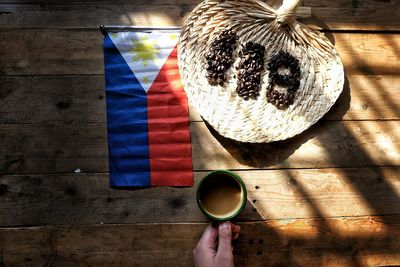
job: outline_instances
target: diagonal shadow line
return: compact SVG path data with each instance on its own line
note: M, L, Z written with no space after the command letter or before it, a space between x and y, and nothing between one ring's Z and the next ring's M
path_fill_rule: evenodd
M375 215L380 215L385 214L385 207L382 207L381 204L376 203L373 196L374 192L365 182L364 179L360 179L352 176L352 175L346 167L339 169L355 191L358 192L361 197L363 197L369 206L369 207L373 209ZM377 181L382 189L382 192L390 199L398 199L396 206L396 210L400 210L400 198L396 191L393 188L390 183L388 183L383 172L378 168L371 168L371 172L372 171L376 172L377 177ZM359 142L346 127L345 125L342 125L343 131L345 131L347 136L351 139L351 141L354 145L355 154L359 155L363 160L368 162L370 167L374 166L378 167L371 158L366 151L362 150L362 146ZM340 166L342 159L337 157L327 150L327 154L330 158L330 161L334 164Z
M335 237L335 247L345 248L345 250L353 251L352 258L351 258L353 266L364 266L361 262L361 260L355 247L354 249L355 239L345 239L341 240L340 234L335 228L330 226L326 219L326 217L318 206L318 205L302 184L295 177L291 172L291 168L284 170L286 174L286 178L289 183L296 188L296 192L300 194L303 199L305 199L312 210L314 216L321 220L315 222L318 229L318 231L326 233L327 234L319 234L314 240L315 244L324 244L329 242L331 236ZM356 188L360 195L362 196L369 195L366 192ZM365 186L365 182L362 180L357 180L361 185L363 189ZM380 216L380 219L384 221L389 226L389 222L385 220L385 216ZM385 183L385 190L391 190L387 188ZM323 265L322 260L319 264ZM345 178L349 180L349 176ZM388 244L392 243L390 240ZM341 242L340 246L337 245ZM375 210L377 208L374 206ZM388 198L392 199L391 197Z
M291 168L285 169L286 177L287 181L293 186L295 187L297 192L301 195L302 199L306 200L311 209L313 213L313 217L319 218L321 220L315 221L315 225L319 232L322 232L326 234L318 234L316 238L312 241L316 244L322 244L329 243L332 236L334 237L335 247L342 247L343 248L348 251L354 251L353 245L351 244L355 241L344 240L340 240L339 233L333 228L329 224L325 218L326 217L318 206L318 205L312 197L307 191L301 183L295 177L291 172ZM356 253L353 254L350 260L353 266L363 266L358 258ZM323 252L319 252L321 253L320 258L321 259L319 263L322 267L323 264L322 257ZM342 245L338 246L338 243Z
M400 112L398 105L392 101L390 97L389 98L385 97L384 93L381 93L381 91L385 91L388 89L386 88L385 88L379 83L378 79L368 79L369 83L373 84L371 90L377 90L381 98L382 99L374 100L377 101L384 101L385 105L389 106L389 107L393 112L393 114L399 114ZM377 118L381 118L385 119L385 115L383 110L382 109L379 105L374 105L376 106L373 106L372 110L377 116ZM363 99L367 102L372 103L372 98L368 95L364 93L363 95L359 94L359 97ZM394 86L395 88L388 88L390 90L400 90L400 87L396 88L395 84Z
M393 39L393 34L381 34L384 35L386 39L391 39L387 41L386 47L392 47L392 49L398 56L400 60L400 48L396 41L394 40ZM333 32L330 32L326 24L321 21L318 21L318 25L322 27L324 29L328 29L324 31L325 36L326 36L334 45L336 41L335 39L335 35L340 41L341 37L340 39L341 34L339 33L333 34ZM367 73L377 73L373 69L366 64L361 64L362 68L360 68L362 72L363 71ZM348 42L341 42L342 46L345 47L344 51L354 51L354 50L352 46L347 45ZM385 103L388 105L395 111L399 109L397 107L390 99ZM370 79L371 83L375 85L374 89L375 88L383 89L376 80ZM363 62L364 60L358 56L357 55L356 53L353 53L353 57L355 57L355 62ZM365 34L367 33L360 32L356 32L352 34ZM367 97L369 96L365 95L363 96ZM375 108L379 108L376 105ZM382 114L377 114L380 115L384 115Z
M286 176L287 177L285 177L290 184L296 188L296 192L298 192L304 200L306 200L311 209L314 216L315 217L321 218L321 220L317 222L317 227L319 231L323 231L330 234L334 234L332 229L331 228L326 222L324 218L325 217L324 215L318 206L318 205L302 185L291 173L290 169L286 169L288 170L285 170ZM324 235L318 235L316 242L322 242L326 239ZM322 258L320 264L322 265Z
M359 220L353 217L349 231L340 232L340 228L347 225L348 221L344 218L327 218L328 224L340 227L329 233L319 230L319 219L303 219L287 221L288 220L270 220L254 223L240 223L243 229L241 237L236 247L236 252L239 257L235 260L244 266L248 257L256 256L260 260L255 262L263 261L265 266L272 266L274 260L286 266L293 264L296 266L304 266L305 262L312 262L319 266L326 264L324 260L328 254L346 261L349 266L365 266L366 255L376 254L385 256L395 260L398 253L400 237L398 233L398 216L391 219L389 215L388 219L394 227L393 230L389 230L384 232L375 230L373 235L366 235L357 230L357 222L370 223L364 219ZM379 229L379 224L381 219L369 218L373 226L367 229ZM304 231L299 232L300 228Z
M382 212L382 207L376 205L371 194L372 193L368 187L366 187L363 181L357 180L351 180L348 182L352 182L354 188L367 200L369 204L375 211L378 214ZM374 166L376 165L366 151L361 148L362 146L358 141L346 127L343 123L341 128L346 132L346 136L350 136L351 142L355 144L356 152L363 159L370 163L369 165ZM397 193L389 183L385 180L384 175L379 169L377 169L378 175L378 181L383 184L384 189L382 190L391 198L396 198L400 200ZM340 166L340 159L339 159L333 155L327 149L327 154L330 154L331 162ZM346 173L347 169L342 169L346 177L351 177L350 173ZM373 71L367 66L366 66L370 72ZM360 124L353 121L353 124ZM379 111L377 115L382 115ZM356 58L361 61L363 59L358 58ZM349 47L346 49L348 50L351 48ZM377 87L379 85L376 83ZM388 130L387 128L383 130ZM396 145L396 142L393 143ZM399 208L400 210L400 203Z
M397 108L396 104L393 103L390 99L386 99L385 104L389 105L393 111L394 110L396 113ZM368 73L375 73L375 71L370 67L366 64L361 64L364 65L362 69ZM382 86L375 80L371 79L371 83L375 84L374 88L378 88L378 90L383 90ZM375 113L376 114L380 117L384 117L382 110L378 108L380 107L376 104L375 108L380 110L376 110ZM347 51L348 50L352 52L353 48L350 44L350 46L345 42L343 42L343 46L345 46ZM356 61L359 62L363 62L364 60L359 57L355 55L354 56ZM367 101L371 99L365 94L364 94L363 98ZM387 127L382 127L381 125L382 130L385 132L389 130ZM398 148L396 149L400 149L400 144L396 146L396 144L394 141L394 145ZM399 138L396 135L395 138ZM358 125L360 125L359 122Z
M377 214L384 213L382 207L376 204L373 199L371 195L372 193L368 187L363 183L363 181L351 179L351 175L347 171L346 169L342 169L342 171L357 192L362 195L369 205ZM372 159L364 149L362 149L362 146L356 138L352 134L349 129L346 129L346 126L342 124L343 129L350 138L355 145L356 151L358 155L367 160L370 164L372 166L376 165ZM391 198L396 198L400 200L399 196L392 186L387 182L383 173L378 169L373 169L377 172L378 178L378 182L382 183L384 190L385 194ZM327 152L330 156L332 163L337 164L339 163L337 158L328 151ZM346 50L354 50L350 46L343 42L343 44L346 48ZM365 67L367 72L374 72L367 64ZM396 108L390 100L387 101L392 107ZM364 60L356 56L355 56L357 61L362 61ZM352 123L360 125L360 123L354 122ZM376 87L380 86L375 82ZM400 210L400 201L398 207ZM379 111L377 113L381 115ZM388 129L383 129L384 131Z
M366 61L363 59L355 53L352 53L352 57L354 58L354 62L359 62L357 65L359 66L361 74L364 72L369 74L374 73L372 74L377 74L377 71L367 64L360 64ZM343 50L348 51L354 51L353 46L348 42L342 41L344 42L341 42L343 47L346 48ZM390 106L393 110L397 110L397 106L389 99L386 99L386 104ZM371 79L371 83L373 83L375 88L383 89L379 84L377 81ZM400 50L397 47L391 50L396 51L394 52L399 51L398 54L400 54ZM394 46L395 42L394 41L390 44L385 44L388 46ZM387 38L389 37L390 39L390 35L381 34ZM340 40L342 38L338 37L341 35L337 35L336 38ZM354 33L357 34L366 34L364 33ZM376 105L375 108L379 108ZM380 114L378 115L382 115L384 114ZM366 94L365 97L367 98Z
M400 92L400 90L396 92L391 96L392 91L397 89L394 84L397 79L392 75L377 75L365 76L361 79L362 75L358 75L352 78L352 84L361 89L357 93L357 97L362 101L362 110L369 110L371 114L373 119L394 120L398 120L400 113L400 105L398 105L391 100L389 105L386 105L387 99L395 99ZM357 117L352 117L351 114L348 116L350 120L354 119L357 120ZM368 91L367 90L367 86L371 86ZM388 81L392 82L393 84L388 83ZM382 105L389 106L388 108ZM393 85L396 88L392 88Z

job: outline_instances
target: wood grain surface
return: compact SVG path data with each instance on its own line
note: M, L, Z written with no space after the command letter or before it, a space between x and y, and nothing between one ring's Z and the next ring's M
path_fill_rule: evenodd
M151 223L206 222L207 220L198 209L195 199L197 184L208 172L195 172L195 186L183 188L162 187L132 190L118 190L109 188L108 174L99 173L23 175L5 175L0 178L0 200L2 204L2 213L9 216L0 216L0 225L7 226L46 225L69 224ZM400 204L397 194L400 190L400 167L369 168L277 170L236 171L244 180L249 194L245 210L236 220L241 222L271 219L281 219L375 215L400 214Z
M400 142L399 133L400 121L337 121L327 122L321 121L301 135L284 141L265 144L251 144L241 143L222 137L202 122L193 122L190 127L191 135L193 164L195 170L238 169L305 168L350 167L386 166L398 166L400 162ZM85 172L108 172L108 160L106 130L106 123L95 123L86 125L66 124L10 124L0 125L0 150L4 151L0 156L0 174L13 173L54 173L73 172L78 168Z
M391 8L396 6L397 2L396 0L369 0L357 1L339 0L335 1L323 0L303 0L301 6L321 7L344 8L351 8L374 7ZM133 2L129 0L115 0L111 2L106 0L53 0L45 2L41 0L0 0L0 3L5 4L11 3L14 4L41 4L44 6L51 4L78 5L129 5L135 4L140 5L148 4L149 2L145 0L136 0ZM164 6L173 5L180 5L184 4L195 5L199 4L202 0L155 0L150 3L156 5ZM279 6L282 2L282 0L267 0L262 2L264 2L272 6Z
M373 7L391 8L396 6L397 2L396 0L369 0L357 1L339 0L335 1L323 0L303 0L301 6L323 7L350 8ZM115 0L111 2L106 0L53 0L46 2L41 1L43 0L0 0L0 3L27 4L40 4L45 5L54 4L77 5L111 5L109 4L118 5L130 5L135 4L139 5L148 4L149 2L145 0L136 0L133 2L129 0ZM195 5L199 4L202 0L153 0L151 4L163 6L172 5L177 5L186 4ZM282 0L267 0L262 2L264 2L272 6L279 6L282 2Z
M162 262L162 266L191 266L192 260L191 254L206 225L197 223L181 224L151 224L117 225L48 226L0 229L0 250L4 253L1 259L3 265L62 266L91 266L95 265L120 266L156 266ZM241 235L234 249L236 266L394 266L400 261L400 220L399 216L376 216L341 218L273 220L249 223L241 223Z
M0 84L2 84L2 90L0 94L0 123L4 124L63 123L93 123L106 122L106 113L104 83L104 75L93 75L87 76L77 75L65 76L0 76ZM400 120L400 77L395 75L347 75L344 89L338 100L326 116L321 120ZM199 122L203 120L195 109L189 106L190 120Z
M161 0L155 3L151 2L136 1L126 2L122 5L117 5L111 2L107 4L87 4L79 2L75 5L60 2L44 3L38 1L34 4L2 4L4 15L0 17L0 27L7 28L98 28L100 24L113 25L179 26L183 24L185 18L195 6L197 1L181 1L184 3L172 3L161 6ZM398 17L400 13L400 8L391 1L380 1L379 5L374 1L370 1L365 4L357 1L348 1L342 5L335 2L318 3L317 1L305 3L298 9L297 16L299 21L326 30L376 30L399 31ZM273 6L278 7L279 5L272 2Z
M21 29L15 30L5 29L0 32L0 47L4 47L0 51L0 75L45 75L104 74L102 44L103 36L99 30L47 30L43 29L35 30ZM400 64L398 64L398 56L400 52L400 35L396 34L336 33L327 33L327 37L334 42L344 65L346 74L376 74L397 75L400 71ZM13 45L9 45L9 40L13 40Z
M400 266L400 52L400 7L397 0L304 0L299 11L301 21L321 29L335 45L344 64L346 77L344 91L337 102L322 120L302 134L285 141L267 144L244 144L223 138L205 123L191 106L190 113L195 186L183 188L165 187L142 189L115 189L109 187L102 35L98 29L99 24L150 26L182 25L184 18L200 0L111 1L101 0L0 0L0 266L192 266L192 251L206 226L207 219L198 210L195 200L195 187L202 177L215 168L232 169L242 176L248 191L246 210L235 220L241 225L241 236L234 249L236 266ZM282 1L268 0L268 4L277 7Z

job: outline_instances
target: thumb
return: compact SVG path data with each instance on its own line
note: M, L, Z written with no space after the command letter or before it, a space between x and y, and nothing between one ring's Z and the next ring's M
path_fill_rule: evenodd
M232 251L232 247L231 243L232 237L231 225L230 222L225 222L219 225L219 238L218 249L217 254L222 256L227 257L233 256Z
M216 241L218 233L217 229L215 229L210 223L205 230L200 240L199 241L198 245L203 248L210 249L214 249L215 251L216 245Z

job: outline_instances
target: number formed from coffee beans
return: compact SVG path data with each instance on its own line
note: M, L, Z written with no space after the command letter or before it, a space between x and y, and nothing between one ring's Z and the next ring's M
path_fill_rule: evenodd
M267 102L273 104L279 109L285 109L294 103L294 96L300 85L300 68L299 61L287 52L281 50L279 53L271 57L266 68L269 70L269 82L267 90ZM251 42L247 42L239 53L240 59L238 66L236 67L238 80L236 90L239 96L246 100L250 98L255 99L259 94L261 83L261 73L264 68L264 61L265 47L259 44ZM232 56L238 40L236 33L231 30L224 30L211 44L210 51L206 54L207 66L207 79L210 85L223 85L227 78L225 73L230 67L234 60ZM279 74L285 70L291 74Z
M242 51L238 54L242 57L237 68L238 72L238 79L236 91L240 97L247 101L250 98L256 98L259 94L260 88L261 72L263 68L264 64L264 57L265 47L259 44L251 42L248 42L243 46Z
M300 85L300 70L299 61L287 52L281 51L277 54L272 56L268 64L269 76L269 84L267 90L267 102L273 104L279 109L284 109L290 106L293 102L295 93L298 89ZM279 69L286 69L290 71L290 75L283 75L279 73ZM276 89L276 85L280 86L280 90ZM287 90L283 90L284 87Z
M236 46L237 39L237 35L231 30L225 30L211 43L211 47L209 51L206 56L207 64L207 79L210 85L223 85L226 80L226 76L225 73L230 66L233 62L232 55L234 50Z

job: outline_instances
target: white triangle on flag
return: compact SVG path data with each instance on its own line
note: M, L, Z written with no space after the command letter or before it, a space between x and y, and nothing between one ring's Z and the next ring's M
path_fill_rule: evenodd
M160 70L166 61L168 57L177 44L179 36L179 30L153 30L151 31L143 31L108 33L111 39L130 68L142 86L146 93L147 93L157 76Z

